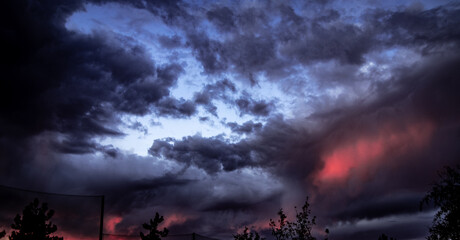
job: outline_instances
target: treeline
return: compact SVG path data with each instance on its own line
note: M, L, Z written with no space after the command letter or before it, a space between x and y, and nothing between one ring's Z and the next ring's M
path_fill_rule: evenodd
M455 168L446 167L438 173L439 179L432 187L420 203L420 211L424 206L432 204L440 210L435 214L432 225L429 229L429 235L426 240L456 240L460 239L460 165ZM57 230L57 226L50 221L54 214L54 210L48 208L47 202L40 205L39 199L36 199L25 207L21 215L17 214L11 225L12 233L7 237L11 240L63 240L63 237L53 235ZM270 219L268 224L271 230L271 235L277 240L316 240L312 233L312 229L316 223L316 216L312 216L308 197L300 210L296 209L295 221L288 221L283 209L278 210L278 220ZM154 218L147 223L142 224L143 229L148 230L147 234L140 232L139 237L143 240L160 240L168 235L168 229L159 230L159 225L164 221L164 217L157 213ZM257 231L250 231L246 226L243 232L233 235L234 240L264 240ZM377 240L397 240L382 233ZM324 240L328 240L329 230L325 228ZM6 236L6 232L4 230L0 232L0 239Z
M54 214L54 210L48 208L47 202L40 205L39 199L33 199L35 200L24 208L22 216L17 214L11 227L13 231L11 233L9 237L8 235L9 240L63 240L63 237L55 236L51 235L57 231L57 226L50 221ZM142 231L139 236L140 236L141 240L160 240L168 235L168 229L158 230L159 225L164 221L164 217L157 212L154 218L147 223L142 224L143 228L149 232L145 235ZM6 236L6 232L3 230L0 234L0 239Z
M446 166L442 171L438 172L439 180L433 184L432 188L420 202L420 210L427 205L432 204L440 210L435 214L432 225L429 229L429 235L426 240L460 240L460 167L458 164L455 168ZM272 236L277 240L317 240L312 234L312 228L316 223L316 217L311 215L310 209L309 208L308 197L300 212L297 211L295 222L286 221L287 217L281 208L278 214L279 218L276 222L270 218L269 224ZM243 232L234 235L234 240L264 240L256 231L251 232L246 226ZM390 237L383 233L378 238L378 240L396 240L396 238ZM328 240L329 230L325 229L326 237L323 239Z

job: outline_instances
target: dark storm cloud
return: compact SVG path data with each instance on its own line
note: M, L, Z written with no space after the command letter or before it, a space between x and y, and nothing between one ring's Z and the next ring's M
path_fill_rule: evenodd
M225 32L231 31L231 30L235 28L234 18L232 10L227 7L220 7L211 10L206 13L208 20L209 20L217 26L220 31Z
M235 122L230 122L225 124L234 132L240 134L249 134L255 131L257 131L261 129L262 127L262 123L255 123L252 121L247 121L240 125Z
M166 98L163 98L156 104L156 108L155 112L162 116L168 116L178 118L188 117L196 113L196 107L194 103L195 102L189 101L191 100L178 99L170 97Z
M269 102L262 100L254 100L250 94L246 91L242 91L236 100L233 95L238 94L236 87L232 82L226 79L210 84L205 85L201 91L194 94L194 102L199 105L202 105L206 111L217 117L217 107L213 103L214 100L219 100L231 106L231 107L235 106L237 108L241 115L249 114L255 116L262 116L266 117L272 113L273 113L276 107L273 101Z
M456 26L460 21L459 15L460 11L460 6L454 2L446 5L432 9L419 11L407 9L404 11L397 11L395 12L383 10L375 10L365 15L365 19L369 21L377 29L384 43L389 44L418 45L428 50L438 45L454 43L458 46L458 42L460 39L460 32ZM426 43L428 46L421 45Z
M154 141L149 153L201 168L211 174L221 171L229 171L249 167L262 167L269 169L289 185L305 188L315 195L315 211L321 225L331 224L338 220L352 221L347 230L341 229L342 236L355 236L365 240L369 233L397 227L386 227L370 226L365 230L353 230L357 221L365 219L378 221L389 216L401 217L405 215L411 216L418 213L418 203L436 176L434 169L439 169L444 165L452 165L460 158L455 143L459 142L458 134L460 127L457 122L460 115L457 107L459 87L457 83L458 56L441 60L437 58L428 59L418 67L395 72L395 81L390 88L379 89L376 100L366 104L355 105L352 109L341 111L333 111L315 119L325 123L323 130L312 135L300 127L303 123L288 122L281 119L271 119L260 130L252 132L251 138L235 142L226 141L220 138L204 138L200 136L187 137L180 140L170 139ZM432 136L424 148L415 153L407 153L384 156L389 163L380 165L374 172L370 171L365 179L353 178L341 188L321 192L313 180L314 173L323 167L322 154L326 150L333 151L334 146L349 138L358 138L363 134L376 132L385 124L392 123L400 132L409 127L412 123L416 124L417 120L433 122L435 127ZM415 236L422 237L426 233L410 223L400 223L408 228L396 236L404 237ZM336 207L338 201L347 208ZM237 124L231 124L238 132ZM408 194L397 194L408 190ZM389 231L395 234L399 231ZM410 142L403 145L410 146ZM334 120L327 121L328 117Z
M217 107L213 104L213 100L221 100L225 102L229 102L231 98L227 92L234 93L236 92L236 86L232 82L227 79L226 79L215 82L217 83L209 84L205 85L201 91L194 94L194 102L199 105L202 105L207 111L217 117Z
M264 100L255 100L250 97L246 92L243 92L242 96L238 99L235 102L237 107L242 115L249 114L256 116L268 116L275 109L275 105L274 102L268 102Z
M374 219L392 215L393 214L398 214L417 213L420 211L419 206L420 201L423 197L424 193L420 194L410 193L412 194L395 194L390 196L386 196L380 197L376 199L364 199L356 200L353 202L345 209L335 215L339 219L343 220L370 219Z
M196 103L203 104L210 104L213 99L217 99L228 100L227 90L228 91L232 92L230 93L235 93L236 91L236 87L232 82L227 79L222 80L218 81L217 82L213 84L209 84L205 85L202 91L198 93L195 94L194 98Z
M369 226L363 226L358 230L352 228L348 229L341 229L336 232L331 232L330 237L336 239L340 240L357 239L377 239L383 234L398 239L423 239L427 235L424 234L427 230L426 224L430 221L428 218L422 219L418 219L414 217L414 219L409 219L404 221L396 220L387 220L385 222L378 224L369 224Z
M166 175L159 177L134 181L126 179L120 180L112 179L118 184L100 184L98 179L93 179L95 180L92 185L88 184L87 186L91 186L91 191L103 193L107 196L108 212L112 214L122 215L131 211L137 208L147 208L151 206L168 204L168 201L171 201L180 194L168 192L174 189L182 189L193 188L192 184L195 180L182 179L173 174L166 174ZM183 205L193 204L183 201ZM130 225L139 225L135 222ZM153 213L145 213L149 215Z
M238 211L261 211L267 207L267 203L271 203L272 201L276 201L277 196L280 193L276 193L264 199L259 200L251 199L244 199L245 196L241 196L237 199L230 199L218 200L213 203L209 206L205 206L207 207L202 211L229 211L233 212Z
M68 31L65 27L66 20L72 13L83 9L85 1L58 2L52 1L9 1L1 3L1 45L0 69L3 80L0 84L1 101L0 106L0 159L1 184L62 193L78 189L72 193L102 193L110 196L106 207L108 211L120 214L133 208L146 207L154 197L164 194L165 188L170 189L186 185L189 181L165 174L139 180L132 180L133 173L138 171L132 162L123 166L127 173L117 174L107 169L107 165L118 164L119 159L127 158L119 149L97 142L94 137L119 137L124 136L117 127L122 124L119 113L138 115L154 113L160 116L177 117L187 117L195 113L195 106L193 102L181 99L176 99L169 95L169 89L176 84L178 76L183 73L182 67L173 63L155 65L144 47L136 43L134 39L107 32L96 32L86 35ZM94 220L98 217L99 202L95 204L96 208L82 210L87 205L81 200L79 205L60 207L61 203L50 200L59 215L54 216L61 230L87 237L95 232L90 231L93 221L85 221L88 217ZM102 153L95 162L105 162L102 167L85 162L84 170L69 164L77 156L93 159L96 152ZM166 22L177 21L170 11L177 10L172 2L158 5L158 12ZM59 222L67 213L76 219ZM80 208L79 215L71 211ZM131 0L130 4L142 7ZM142 164L152 164L150 159ZM148 6L157 4L149 2Z
M202 32L192 33L187 36L188 43L194 50L197 60L199 60L207 73L216 73L226 70L227 68L226 64L224 59L221 59L223 48L222 44L217 41L208 38L206 33Z
M460 127L458 120L460 116L456 102L460 101L457 94L460 88L457 82L458 70L455 66L459 64L458 57L448 57L441 59L435 57L422 62L420 66L395 73L396 84L389 88L382 88L378 100L366 106L357 106L347 111L334 111L324 115L324 119L335 119L330 126L330 131L325 138L318 140L324 144L330 141L337 141L346 136L352 136L359 137L359 132L364 130L371 131L376 131L384 124L390 121L396 122L399 130L409 128L411 124L420 121L431 121L434 125L434 129L429 141L423 149L418 149L416 153L384 157L385 161L373 172L369 172L373 177L362 179L366 183L355 189L349 185L342 186L342 189L336 189L325 192L317 196L317 202L322 202L316 209L327 213L326 219L359 220L365 219L378 221L382 217L394 216L398 219L405 214L416 215L419 210L418 205L420 200L436 177L434 169L441 169L443 165L456 165L460 156L457 149L454 145L458 144ZM353 224L349 227L348 234L342 233L340 239L347 239L353 235L356 239L368 239L370 232L384 231L388 233L394 233L396 238L424 237L426 233L426 228L422 231L417 227L413 227L415 223L403 223L401 225L407 224L407 229L403 230L399 225L383 228L375 226L359 232ZM346 203L346 210L336 211L333 206L338 202ZM349 184L359 184L359 180L349 180ZM391 161L397 162L397 168L391 165ZM429 219L424 221L425 227L430 223ZM410 146L411 142L406 142L404 146ZM411 193L403 194L409 188ZM404 121L412 122L407 125Z
M191 48L193 48L196 58L200 61L207 73L211 74L216 73L220 73L227 70L235 70L245 76L249 79L250 74L254 72L261 72L270 71L271 68L280 69L283 65L283 63L274 58L275 54L274 48L275 46L274 41L270 35L258 36L251 34L235 36L232 41L222 42L209 38L204 32L192 33L188 35L188 42Z
M74 138L70 139L67 139L60 142L56 142L54 143L54 147L57 151L62 153L79 154L90 153L94 152L97 148L98 144L94 142L89 142L84 139L83 140L78 138Z
M307 65L332 60L336 60L343 64L357 65L363 63L365 55L376 50L381 50L383 46L399 46L420 47L424 53L438 53L440 46L454 44L454 49L458 49L458 40L460 35L456 26L460 23L458 5L452 4L424 11L414 11L409 9L403 9L396 11L377 9L366 11L359 19L363 22L359 25L342 21L342 13L325 5L305 4L305 9L318 9L311 11L312 15L300 15L298 10L286 4L262 4L257 8L247 8L214 5L206 12L207 19L224 36L232 36L219 38L209 35L205 31L186 29L188 46L193 49L196 57L202 64L206 72L213 74L228 71L235 71L250 80L250 74L264 73L270 78L277 79L281 76L285 77L295 72L294 65ZM269 19L275 17L280 19L276 22L270 23Z
M174 63L155 66L145 48L139 45L132 39L108 33L96 33L85 35L67 31L64 26L65 20L72 12L83 9L83 2L67 3L14 1L2 3L2 44L1 70L4 80L0 86L2 98L0 115L2 122L0 131L3 136L26 137L39 134L45 131L53 131L69 135L67 140L56 142L56 147L59 151L67 153L88 153L98 149L97 145L89 140L92 136L119 136L123 134L116 129L120 121L116 113L124 113L142 115L153 112L173 117L189 116L195 113L195 106L189 101L175 99L169 96L169 88L175 85L178 77L183 71L182 67Z
M255 132L253 138L249 140L242 140L236 143L232 143L220 136L208 138L205 138L198 135L186 137L180 140L172 139L155 140L149 151L153 156L162 157L195 166L201 168L210 174L214 174L221 171L231 171L247 167L265 167L278 166L281 170L285 166L301 161L306 157L300 154L313 150L307 148L310 144L310 136L303 130L289 124L279 117L274 117L263 127L259 131ZM313 168L316 159L305 159L305 167L298 167L296 170L310 172ZM253 129L260 128L254 123ZM252 123L245 123L247 128ZM246 129L240 129L241 132ZM245 128L244 124L241 128Z
M220 170L231 171L243 167L251 165L252 160L250 156L251 150L247 144L241 143L237 145L231 144L224 139L219 137L211 138L204 138L200 136L192 136L183 139L180 141L175 141L171 139L159 140L155 140L149 151L153 156L162 156L174 160L185 163L189 165L193 164L203 169L209 173L214 173L222 171ZM169 141L174 141L174 145L170 144Z
M179 218L184 217L186 220L169 228L173 233L186 233L197 231L202 233L206 230L210 234L224 233L230 236L232 226L231 222L236 218L242 220L248 224L262 214L266 217L266 208L276 209L279 204L281 195L279 190L272 192L261 189L248 189L248 185L254 185L253 178L248 178L235 172L226 176L218 176L210 177L202 172L197 170L188 169L189 173L185 171L171 172L162 163L151 157L141 157L136 155L121 152L114 158L110 158L110 168L93 160L101 160L93 156L86 157L82 156L73 163L69 162L54 170L56 175L48 178L48 183L52 183L57 188L64 192L76 186L78 191L93 194L104 194L106 200L105 209L106 221L115 216L122 216L121 221L117 226L114 233L127 234L135 228L135 232L141 231L141 222L146 221L152 217L155 211L162 213L167 218ZM71 223L75 224L74 220L66 222L57 222L62 229L68 229ZM233 187L217 194L215 187L232 185ZM85 233L85 227L75 228L71 232ZM81 209L80 211L91 215L90 209ZM243 204L250 204L252 208L244 207ZM78 187L74 184L78 178ZM66 174L70 171L74 174ZM85 162L85 166L80 165Z
M158 68L156 72L150 72L151 76L156 76L155 82L151 82L146 79L145 81L135 82L129 85L126 88L122 94L122 96L118 101L122 102L116 104L117 108L125 112L134 114L143 115L149 112L149 106L153 103L160 101L163 97L167 97L169 94L168 88L172 86L176 83L178 75L183 72L182 67L176 64L173 64ZM167 107L167 104L159 104L162 106ZM152 61L147 59L146 57L145 62ZM128 79L132 79L137 79L132 77Z
M138 121L133 122L132 124L128 125L128 128L136 130L140 132L143 132L145 136L147 133L148 135L148 128Z
M445 164L458 163L459 125L459 58L455 54L458 48L460 13L457 5L449 5L424 11L394 10L368 10L360 26L346 21L344 13L321 4L314 6L311 15L284 4L265 4L248 8L216 5L199 8L175 1L140 1L115 1L147 10L163 19L166 24L184 30L184 35L169 37L161 36L157 39L164 48L190 48L210 79L220 73L236 73L239 79L249 80L252 86L258 85L257 73L265 74L269 80L282 80L299 67L308 67L315 63L333 60L342 65L360 65L370 52L388 47L407 47L425 54L417 64L388 70L392 76L387 82L372 82L371 100L353 102L345 108L318 110L307 119L288 120L274 114L275 102L253 98L247 91L240 94L229 79L207 84L190 100L175 98L169 94L181 74L187 74L180 64L155 65L144 47L131 38L101 32L84 35L67 31L64 26L66 18L76 11L83 9L83 3L44 1L2 1L1 13L1 74L0 93L3 98L0 104L0 159L1 183L44 189L102 194L107 196L106 212L116 216L128 214L116 229L126 232L140 220L152 218L151 208L191 215L184 222L173 227L176 232L191 232L212 228L214 233L232 231L228 222L249 225L259 220L258 216L274 218L283 198L299 195L315 195L314 209L321 225L331 225L338 239L376 239L381 230L398 238L423 237L425 221L416 221L417 200L427 189L427 184L435 178L434 170ZM197 113L197 106L202 106L210 113L216 115L215 99L233 105L243 115L248 114L268 121L263 124L249 121L242 124L226 123L234 133L247 134L247 138L235 141L222 136L204 137L197 135L176 139L168 138L154 141L148 158L130 155L112 146L99 144L92 138L124 136L117 127L123 123L118 114L144 115L150 113L168 117L187 118ZM401 132L419 120L426 120L433 129L427 144L415 153L383 156L379 166L362 177L354 175L339 188L323 192L314 181L315 174L324 167L323 155L332 151L341 143L375 133L389 121ZM281 181L286 191L272 190L263 192L269 186L250 178L241 178L246 170L257 174L258 169L271 176L264 180ZM410 219L398 225L381 223L390 216ZM85 229L90 226L69 221L65 228ZM375 221L381 226L359 226L359 221ZM201 25L208 22L214 26L217 34L210 31ZM337 219L349 224L341 228L336 223ZM403 149L414 143L408 142L397 146ZM325 77L320 80L334 84L334 80ZM356 75L350 74L350 81L359 81ZM313 121L320 130L308 128ZM136 123L131 128L144 129ZM101 4L113 1L92 1Z

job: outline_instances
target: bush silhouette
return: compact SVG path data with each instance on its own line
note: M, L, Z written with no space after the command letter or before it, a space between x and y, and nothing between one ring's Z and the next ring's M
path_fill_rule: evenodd
M276 240L286 240L290 239L295 240L316 240L316 238L312 236L312 228L316 223L316 216L311 216L310 204L308 203L309 198L307 197L301 211L297 211L297 207L295 207L296 211L296 222L290 222L286 220L287 218L282 209L278 212L279 220L275 221L272 219L270 219L269 225L272 231L272 235L274 236ZM329 234L329 230L325 229L326 234Z
M279 217L279 220L277 220L277 224L273 219L270 219L270 221L269 225L271 229L272 233L276 240L286 240L290 238L290 231L289 224L286 220L287 216L284 213L282 209L280 209L278 213L277 213Z
M455 167L457 168L444 167L444 170L438 173L440 179L434 184L432 188L423 199L420 204L420 208L422 209L423 205L433 202L435 206L440 208L433 219L433 223L429 230L430 234L427 238L428 240L449 239L460 239L460 166Z
M261 238L257 231L251 232L248 231L250 230L246 227L245 226L245 230L240 234L233 235L234 239L235 240L265 240L265 238Z
M144 233L140 232L140 236L142 240L161 240L162 237L166 237L170 231L166 228L164 228L162 232L157 229L159 224L164 221L164 220L163 216L160 216L158 212L156 212L154 220L150 219L150 224L145 223L141 226L145 229L150 231L147 235L144 235Z
M63 240L63 237L49 236L57 230L57 226L49 222L54 214L54 210L48 208L47 203L42 203L41 208L39 205L39 201L40 200L36 199L24 208L22 218L18 213L14 219L14 222L11 226L14 230L9 237L10 240Z

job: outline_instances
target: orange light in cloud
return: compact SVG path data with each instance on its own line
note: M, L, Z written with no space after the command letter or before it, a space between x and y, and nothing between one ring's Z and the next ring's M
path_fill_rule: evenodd
M434 129L433 125L428 122L419 122L421 123L412 124L402 128L395 126L389 124L383 127L374 134L360 135L355 139L344 142L326 152L322 156L322 160L324 164L323 168L315 175L314 180L315 185L319 186L332 183L337 184L343 183L353 174L367 174L370 167L380 164L385 159L390 159L384 157L401 155L420 148L427 144Z

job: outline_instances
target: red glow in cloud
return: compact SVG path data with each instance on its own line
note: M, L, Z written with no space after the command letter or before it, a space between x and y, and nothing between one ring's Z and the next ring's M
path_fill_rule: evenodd
M324 164L323 168L315 175L314 180L315 185L322 186L332 184L340 184L346 182L351 175L359 174L362 176L368 173L368 169L376 165L381 164L385 157L401 155L419 149L428 143L434 128L432 124L428 122L423 122L412 124L402 128L395 126L387 125L378 130L375 134L360 135L355 139L344 142L326 151L322 156L322 160Z
M115 234L116 234L116 225L121 222L123 218L119 216L107 216L104 220L104 233ZM54 234L58 236L63 236L65 240L95 240L99 239L99 235L98 234L94 236L90 237L80 236L73 235L65 232L61 232ZM126 239L126 238L114 236L104 236L104 239L117 240L122 240Z
M117 232L115 230L117 224L121 222L123 218L118 216L109 216L105 221L105 226L104 226L106 234L107 233L113 233Z

